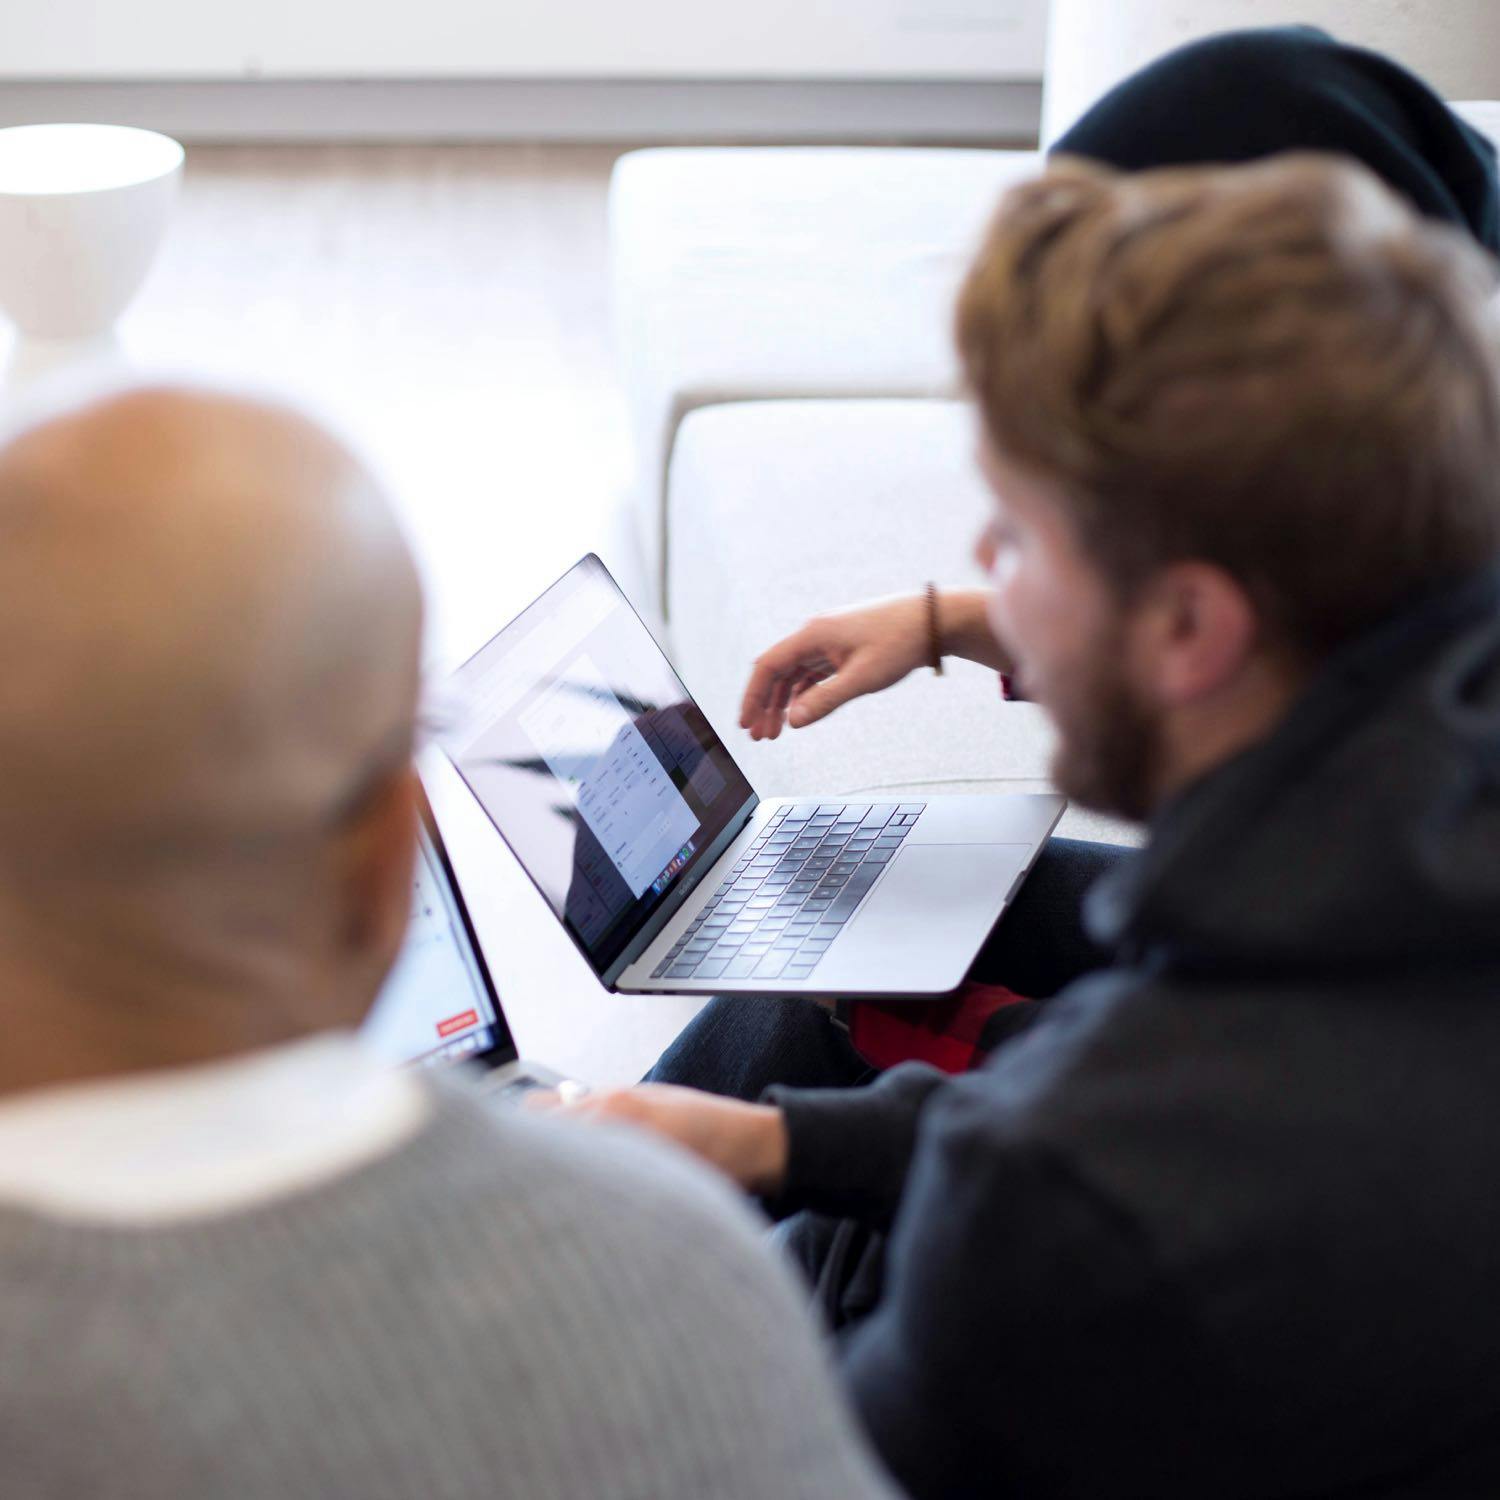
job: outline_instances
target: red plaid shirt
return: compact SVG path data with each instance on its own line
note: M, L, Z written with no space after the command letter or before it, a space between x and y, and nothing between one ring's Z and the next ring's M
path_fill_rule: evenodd
M967 984L948 999L932 1002L853 1002L848 1007L849 1038L857 1051L872 1065L883 1070L904 1061L924 1061L950 1073L961 1073L978 1066L997 1045L1030 1023L1038 1004L999 986Z

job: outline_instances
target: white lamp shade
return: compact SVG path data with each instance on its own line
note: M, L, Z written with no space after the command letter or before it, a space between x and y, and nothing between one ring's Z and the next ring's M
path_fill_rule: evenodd
M1180 45L1217 32L1259 26L1304 23L1322 27L1341 40L1383 51L1428 80L1438 92L1451 99L1500 98L1500 0L1297 0L1052 0L1044 103L1043 142L1049 145L1114 85L1145 64Z
M117 126L58 124L0 129L0 306L26 337L43 340L85 340L106 333L140 288L163 238L178 191L184 154L178 142L153 132Z

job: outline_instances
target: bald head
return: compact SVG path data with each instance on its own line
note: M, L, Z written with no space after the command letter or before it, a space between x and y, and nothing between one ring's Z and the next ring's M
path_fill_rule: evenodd
M387 503L369 475L333 440L301 416L267 404L185 389L141 389L90 401L30 425L0 448L0 926L22 906L44 920L46 903L87 899L96 930L106 932L118 906L121 928L185 920L181 899L213 901L216 881L243 906L250 876L284 889L369 784L409 755L420 646L420 595L412 562Z
M363 767L410 724L419 643L419 596L414 571L388 506L369 476L329 437L292 412L217 394L157 388L116 395L34 425L0 449L0 846L109 843L269 832L317 817L357 780Z

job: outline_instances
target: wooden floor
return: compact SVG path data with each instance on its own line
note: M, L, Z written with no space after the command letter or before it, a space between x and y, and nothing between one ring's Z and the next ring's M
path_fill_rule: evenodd
M429 598L429 659L434 669L453 664L485 641L517 608L585 551L599 550L631 589L640 577L619 506L627 471L623 407L614 377L608 323L605 221L608 174L622 148L494 146L192 148L180 209L153 276L120 328L128 355L142 372L188 372L255 385L309 404L348 434L389 481L422 565ZM428 781L522 1050L596 1083L636 1078L695 1009L692 1001L614 997L602 991L450 768L430 754Z
M518 602L590 546L618 552L616 502L626 475L625 426L612 364L606 283L605 206L608 176L621 148L555 146L193 147L178 215L151 280L121 326L128 353L145 369L186 369L254 383L308 402L348 433L390 481L423 564L432 606L431 655L451 663L481 642Z

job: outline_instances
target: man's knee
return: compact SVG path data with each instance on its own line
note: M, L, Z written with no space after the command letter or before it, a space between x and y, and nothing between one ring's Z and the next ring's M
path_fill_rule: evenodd
M836 1087L855 1082L863 1069L846 1036L823 1007L808 999L737 996L711 999L666 1051L647 1077L650 1082L682 1084L731 1097L754 1099L773 1083Z

